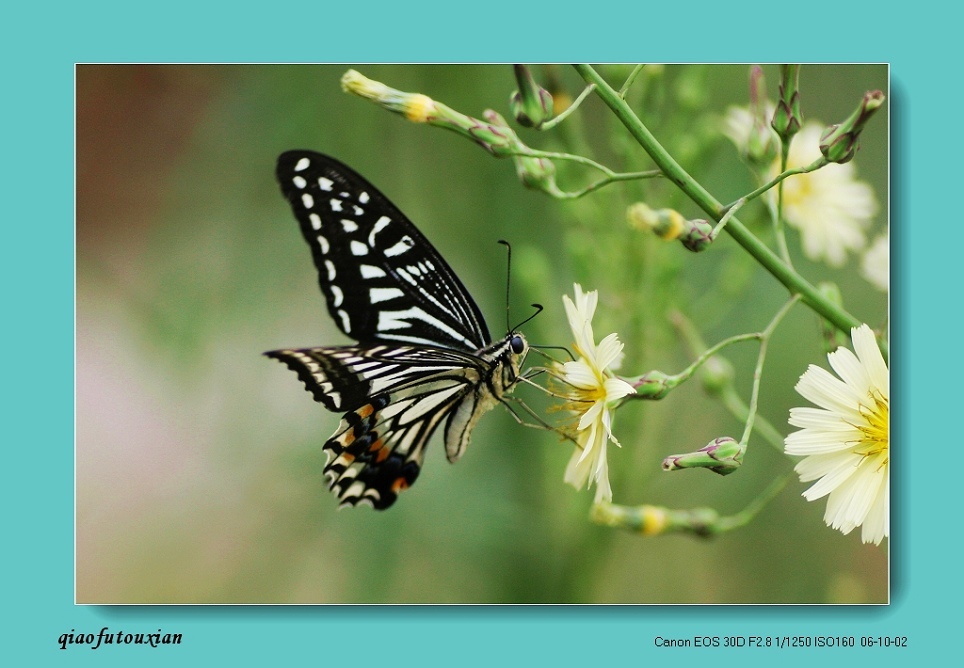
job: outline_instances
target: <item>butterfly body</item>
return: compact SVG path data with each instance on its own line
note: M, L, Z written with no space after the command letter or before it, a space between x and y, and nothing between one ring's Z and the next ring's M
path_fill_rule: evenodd
M367 503L380 510L392 505L400 492L413 484L420 471L427 441L444 420L446 457L453 463L463 454L477 420L511 391L520 374L519 364L528 347L523 336L514 331L492 344L481 312L447 263L404 215L369 182L339 161L311 151L290 151L279 156L277 178L309 244L331 316L342 332L358 341L358 345L275 350L264 354L279 360L296 372L314 398L330 410L344 412L340 425L324 447L329 459L325 469L332 490L344 505Z

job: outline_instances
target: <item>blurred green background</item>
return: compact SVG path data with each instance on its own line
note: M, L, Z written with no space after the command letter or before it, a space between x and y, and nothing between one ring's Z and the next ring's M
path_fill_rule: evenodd
M866 546L823 525L824 502L805 503L795 477L749 527L706 541L684 536L646 538L597 526L587 520L593 494L562 484L572 446L549 433L521 427L500 407L483 417L463 460L451 467L437 434L417 484L389 511L339 510L324 483L322 445L338 423L284 366L260 356L266 349L348 343L328 317L307 248L273 178L275 157L286 149L307 148L331 154L364 174L411 218L450 263L479 303L494 337L505 331L505 255L498 238L513 242L512 320L520 321L537 301L547 309L524 329L534 344L567 345L571 342L560 298L576 282L601 292L595 335L617 331L626 345L626 375L654 368L676 373L693 358L665 318L671 308L685 312L708 342L764 327L786 293L726 236L700 256L627 228L624 208L635 199L699 216L666 182L614 184L578 202L560 202L521 187L510 160L499 160L451 132L411 123L341 91L338 79L350 67L401 90L421 92L475 117L490 107L506 115L514 83L511 66L81 66L77 67L77 290L76 599L82 603L350 602L491 603L876 603L888 601L888 545ZM685 508L708 505L727 515L742 508L793 463L761 439L752 439L742 470L724 478L706 471L660 472L662 457L699 448L719 435L740 436L743 427L692 381L660 402L637 402L618 411L615 430L624 447L609 451L615 502ZM747 66L668 66L645 70L631 97L641 117L681 163L721 201L732 201L755 185L719 127L727 106L747 104ZM762 388L761 414L785 433L788 408L806 403L791 388L810 362L827 366L814 315L798 306L772 341ZM580 113L549 135L519 129L522 139L536 148L580 151L620 171L652 168L598 101L591 98ZM867 89L888 89L887 66L805 66L801 75L804 116L827 124L844 120ZM859 278L854 258L840 271L805 261L791 232L796 265L808 279L838 281L851 313L877 327L886 321L887 298ZM882 205L871 237L887 228L887 107L870 123L855 163ZM728 348L738 386L748 398L756 345ZM533 71L575 97L582 81L565 66ZM598 176L560 165L559 185L573 190ZM767 238L762 208L750 206L739 217ZM606 65L601 71L617 86L632 68ZM766 66L771 98L775 96L779 70ZM543 398L523 387L518 394L542 409Z

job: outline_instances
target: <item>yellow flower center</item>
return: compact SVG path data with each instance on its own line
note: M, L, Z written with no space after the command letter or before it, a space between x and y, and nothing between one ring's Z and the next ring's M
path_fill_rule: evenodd
M873 402L873 406L861 406L861 413L864 418L864 424L857 426L862 435L861 441L854 451L866 458L880 455L882 459L880 466L887 466L889 459L888 453L889 447L889 401L878 392L874 392L870 397Z
M799 174L789 178L784 182L783 197L783 205L785 209L798 207L810 199L814 190L810 174ZM789 164L788 167L794 167Z

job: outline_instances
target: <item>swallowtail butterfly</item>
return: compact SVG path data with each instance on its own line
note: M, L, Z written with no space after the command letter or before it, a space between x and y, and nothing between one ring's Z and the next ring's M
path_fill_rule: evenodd
M513 389L527 344L520 332L510 332L502 339L492 343L480 310L447 263L401 211L364 178L332 157L298 149L280 155L276 175L311 250L331 317L342 332L357 341L358 345L277 350L264 353L293 369L316 399L329 410L345 413L336 431L324 446L328 459L325 469L331 489L344 507L366 502L378 510L391 507L400 492L413 484L420 471L427 441L444 419L446 457L453 463L464 453L476 421Z

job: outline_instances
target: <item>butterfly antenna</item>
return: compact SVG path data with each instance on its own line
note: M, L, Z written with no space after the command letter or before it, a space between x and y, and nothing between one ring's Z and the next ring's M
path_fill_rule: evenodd
M531 315L515 327L510 329L509 331L516 331L524 325L536 317L540 313L545 309L541 304L536 304L530 305L537 310Z
M509 308L510 290L511 268L511 246L508 241L501 239L497 242L507 247L507 266L506 289L506 332L513 331L513 329L509 328L510 316Z
M547 346L535 344L530 344L530 349L548 359L554 361L556 360L543 351L548 350L559 350L563 351L567 354L571 361L575 361L575 357L571 351L565 346Z

